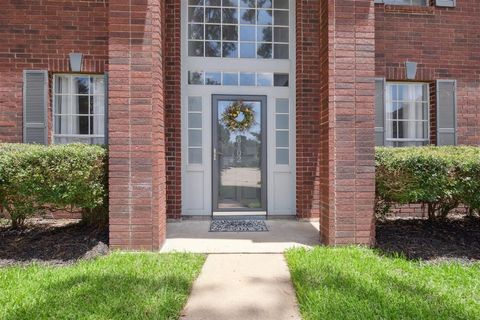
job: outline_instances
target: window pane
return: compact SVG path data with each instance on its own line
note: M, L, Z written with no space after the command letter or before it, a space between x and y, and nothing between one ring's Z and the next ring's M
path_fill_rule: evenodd
M57 134L71 134L72 132L71 127L72 129L72 116L55 116L54 119L54 133Z
M221 25L206 25L206 35L205 33L206 40L221 40Z
M243 41L240 45L240 57L243 58L255 58L256 56L256 47L255 43L243 43Z
M257 7L260 8L272 8L272 0L257 0Z
M191 22L204 22L204 9L201 7L189 7L188 10L188 21Z
M272 86L273 81L271 73L257 73L257 86Z
M274 24L277 25L281 25L288 26L289 24L289 12L287 11L281 11L275 10L274 13Z
M200 130L188 130L188 146L191 147L201 147L202 145L202 131Z
M223 26L223 40L237 41L238 39L238 30L237 26Z
M240 0L240 6L243 7L247 7L254 8L255 6L255 0Z
M276 164L281 165L288 165L289 163L289 150L287 149L276 149Z
M249 9L241 9L240 12L240 23L243 24L255 24L255 10Z
M221 42L209 41L205 43L205 56L208 57L221 57Z
M89 117L87 116L73 116L72 131L73 134L89 134Z
M203 83L203 73L201 72L193 72L189 71L188 74L188 83L194 85L202 85Z
M262 25L271 25L272 23L272 10L257 10L257 24Z
M221 9L219 8L206 8L205 11L205 22L208 23L221 23Z
M255 41L255 27L247 26L241 26L240 29L240 40L243 41Z
M287 131L277 131L276 134L276 147L288 147L289 145L289 132Z
M278 99L276 99L276 113L289 113L289 101L288 99L280 98Z
M98 95L99 96L91 96L90 99L90 114L104 114L105 108L105 100L103 94L102 96Z
M74 80L73 86L74 94L89 94L89 81L90 83L89 77L75 77Z
M69 93L70 89L70 77L56 76L55 79L56 79L55 92L56 94Z
M279 9L287 9L289 8L289 4L288 1L290 0L275 0L274 3L274 8Z
M274 41L277 42L288 42L289 40L289 28L285 27L275 27L274 30Z
M238 85L238 74L236 73L223 73L223 85L236 86Z
M59 114L70 114L72 113L70 107L70 96L68 95L63 95L59 96L55 96L55 100L54 113Z
M289 85L289 75L287 74L274 74L274 86L281 87L288 87Z
M189 27L188 25L189 39L198 40L203 40L204 36L204 26L201 24L190 24Z
M189 0L188 4L191 5L200 5L200 6L204 4L204 0Z
M257 44L257 56L260 58L272 58L272 45L268 43L259 43L261 44Z
M255 86L255 73L240 73L240 85L243 86Z
M202 149L198 148L189 148L188 151L188 162L191 164L201 164L202 162Z
M289 129L289 115L287 114L277 114L276 117L276 129Z
M192 111L201 112L202 110L202 98L200 97L188 97L188 111Z
M237 24L238 22L238 10L236 9L223 9L223 23L232 24Z
M188 48L189 56L196 56L203 57L204 53L203 49L203 42L199 41L189 41L188 44Z
M271 42L272 40L272 28L270 27L257 27L257 41L266 42Z
M89 97L87 96L73 96L72 107L72 114L88 114L89 112Z
M237 7L238 5L238 0L223 0L222 4L224 5L222 6L233 7Z
M189 113L188 116L188 128L199 129L203 128L202 127L202 114L200 113Z
M221 85L221 74L220 72L210 73L212 72L207 72L205 75L205 84L208 85Z
M105 93L105 87L104 78L103 76L99 77L100 76L94 76L96 77L91 77L91 87L93 88L93 92L92 93L96 95L104 95Z
M221 0L205 0L205 5L208 6L220 6L221 4Z
M238 56L237 43L235 42L223 42L222 44L223 48L223 52L222 56L226 58L235 58Z
M275 44L274 47L274 58L277 59L288 59L289 57L289 45L285 44Z
M91 134L98 135L104 135L105 133L105 119L103 115L100 115L96 116L91 116L90 119L91 130Z

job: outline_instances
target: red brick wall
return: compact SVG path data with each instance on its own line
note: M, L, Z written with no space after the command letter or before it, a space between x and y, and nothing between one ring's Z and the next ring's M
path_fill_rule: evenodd
M321 13L322 23L320 42L322 46L321 63L322 86L320 91L321 101L321 115L319 123L322 132L319 137L322 157L317 169L322 177L321 186L320 234L323 243L333 245L356 243L371 244L374 240L374 223L373 210L375 183L374 162L374 102L375 92L374 81L375 71L374 12L373 1L368 0L322 1Z
M458 129L458 143L478 145L480 141L480 79L480 1L476 0L457 1L457 8L438 8L433 6L428 8L414 7L375 5L376 19L375 27L376 31L376 76L385 77L389 80L405 80L404 62L407 60L419 62L417 80L430 82L439 79L457 79Z
M164 2L160 0L133 1L129 0L111 0L109 4L109 135L110 231L110 247L134 250L156 250L160 248L165 238L166 226L165 129L164 72L163 38L164 31Z
M166 108L166 150L167 154L166 158L167 172L167 210L168 218L178 219L181 218L181 155L181 61L181 4L180 0L166 0L166 21L165 44L165 86Z
M320 44L319 40L320 30L320 1L303 1L296 2L296 190L297 216L301 218L312 218L319 217L320 207L320 180L325 177L319 173L318 163L323 151L320 147L320 128L319 124L320 114L320 100L319 91L321 83L320 66Z
M84 53L83 72L103 73L107 59L107 45L108 41L107 20L107 0L92 0L74 1L58 0L26 1L10 0L2 2L0 21L0 142L21 142L23 126L22 111L22 85L24 69L36 69L47 70L52 73L57 72L69 72L68 55L72 51Z

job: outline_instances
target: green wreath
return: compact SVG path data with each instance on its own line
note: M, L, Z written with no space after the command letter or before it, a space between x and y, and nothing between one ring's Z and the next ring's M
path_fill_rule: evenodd
M222 121L228 130L235 132L242 132L246 131L252 127L255 123L255 118L254 111L250 105L245 104L241 101L234 101L222 114ZM243 119L238 120L239 115L243 115Z

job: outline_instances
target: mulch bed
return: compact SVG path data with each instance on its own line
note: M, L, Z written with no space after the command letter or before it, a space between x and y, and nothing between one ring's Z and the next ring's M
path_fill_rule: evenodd
M438 262L448 260L456 260L460 262L471 262L480 260L480 219L465 217L455 217L443 222L434 222L422 219L403 219L389 220L377 223L376 232L376 246L383 251L387 253L398 253L410 259Z
M17 265L29 264L34 262L42 264L63 265L71 264L80 259L90 259L108 253L108 229L105 228L100 230L71 220L45 220L39 219L36 221L30 221L26 227L20 230L13 230L7 227L0 227L0 266Z

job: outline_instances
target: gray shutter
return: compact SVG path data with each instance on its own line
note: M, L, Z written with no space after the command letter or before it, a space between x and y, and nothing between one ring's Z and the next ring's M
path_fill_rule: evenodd
M385 146L385 134L384 130L385 118L385 79L375 79L376 94L375 103L375 134L376 146Z
M105 72L104 77L104 88L105 92L104 93L104 99L105 107L104 111L105 127L105 137L104 141L105 145L108 145L109 132L108 127L108 120L109 116L108 109L108 84L108 73Z
M43 70L24 70L23 97L23 139L24 143L48 144L47 129L47 110L48 88L48 72Z
M436 0L435 5L438 7L455 7L456 5L456 0Z
M437 87L436 94L436 100L437 104L436 109L437 135L437 145L441 146L444 145L456 145L456 117L457 113L456 96L456 80L437 80L436 87Z

